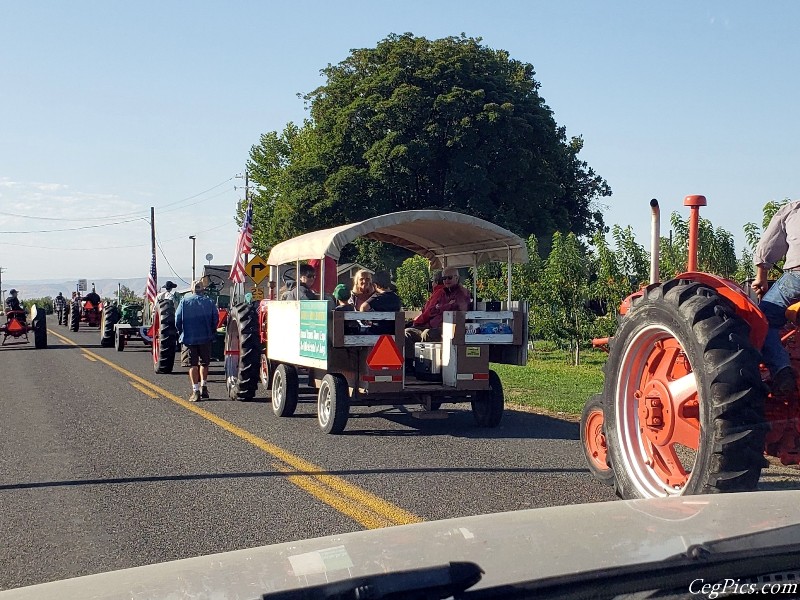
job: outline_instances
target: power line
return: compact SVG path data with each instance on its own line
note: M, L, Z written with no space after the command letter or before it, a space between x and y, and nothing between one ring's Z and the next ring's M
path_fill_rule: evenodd
M19 234L42 233L72 231L104 227L134 222L140 220L146 220L143 216L130 219L109 223L93 225L87 225L78 227L58 229L46 230L11 231L0 231L0 234Z
M179 275L177 273L172 266L167 257L161 246L160 240L156 236L156 243L164 259L167 263L170 269L176 277L189 286L191 284L188 282Z
M103 220L129 217L140 214L143 210L101 217L87 217L75 218L51 217L24 215L0 211L0 215L26 219L37 220L74 222L92 220ZM158 208L163 208L176 205L186 201L191 200L211 191L233 180L236 177L231 177L211 187L206 190L182 199L165 204ZM190 206L197 203L194 203L186 206Z

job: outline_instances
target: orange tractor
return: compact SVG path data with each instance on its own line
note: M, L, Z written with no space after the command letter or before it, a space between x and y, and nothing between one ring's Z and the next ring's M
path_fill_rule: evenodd
M697 247L700 207L707 204L704 196L686 196L684 205L690 207L688 271L661 283L658 273L659 213L657 200L650 201L653 215L650 284L626 299L620 306L616 335L593 343L607 350L604 391L588 401L581 418L581 440L591 473L614 487L621 498L635 498L753 490L757 485L762 468L768 465L764 455L776 456L784 464L800 464L800 408L795 400L770 391L770 374L761 364L760 350L767 334L767 320L748 291L733 281L697 271ZM800 367L800 348L796 340L797 309L786 312L793 317L782 337L796 368Z

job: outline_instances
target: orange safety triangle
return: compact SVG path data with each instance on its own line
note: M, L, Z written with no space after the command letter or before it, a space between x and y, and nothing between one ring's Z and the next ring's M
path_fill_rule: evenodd
M89 301L87 301L84 306L84 307L86 310L90 310L94 309L94 305Z
M372 349L367 357L366 362L369 367L374 370L385 369L400 369L403 365L403 358L396 345L392 336L388 335L381 335L378 341Z
M7 326L7 330L9 334L13 334L24 331L25 327L16 319L12 319Z

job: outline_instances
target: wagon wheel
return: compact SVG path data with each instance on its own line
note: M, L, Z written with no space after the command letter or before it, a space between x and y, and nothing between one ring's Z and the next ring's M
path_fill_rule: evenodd
M765 389L759 374L760 357L748 340L749 327L728 303L707 286L685 280L673 280L649 289L633 303L610 344L610 353L605 369L605 433L618 496L633 498L751 490L757 485L762 466L765 428L763 420Z
M601 394L596 394L589 399L583 409L580 422L580 433L582 445L587 464L592 475L606 485L613 485L614 479L613 471L607 462L607 444L603 426L604 420L603 400Z

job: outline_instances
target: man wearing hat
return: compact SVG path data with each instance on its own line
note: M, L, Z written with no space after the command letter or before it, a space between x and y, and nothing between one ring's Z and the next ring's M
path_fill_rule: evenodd
M23 308L17 296L18 292L16 289L11 289L8 296L5 301L5 312L8 317L10 311L23 311ZM25 317L24 312L19 313L16 317L23 322L25 321Z
M212 343L215 338L219 315L217 307L205 294L205 287L202 280L195 280L192 285L193 292L186 295L181 299L176 312L176 326L180 334L179 341L188 349L189 361L189 377L192 388L192 393L188 401L196 402L203 398L209 398L207 383Z
M175 293L174 291L178 286L173 281L168 281L164 284L163 289L164 291L160 292L156 297L157 302L158 301L166 299L173 299Z

